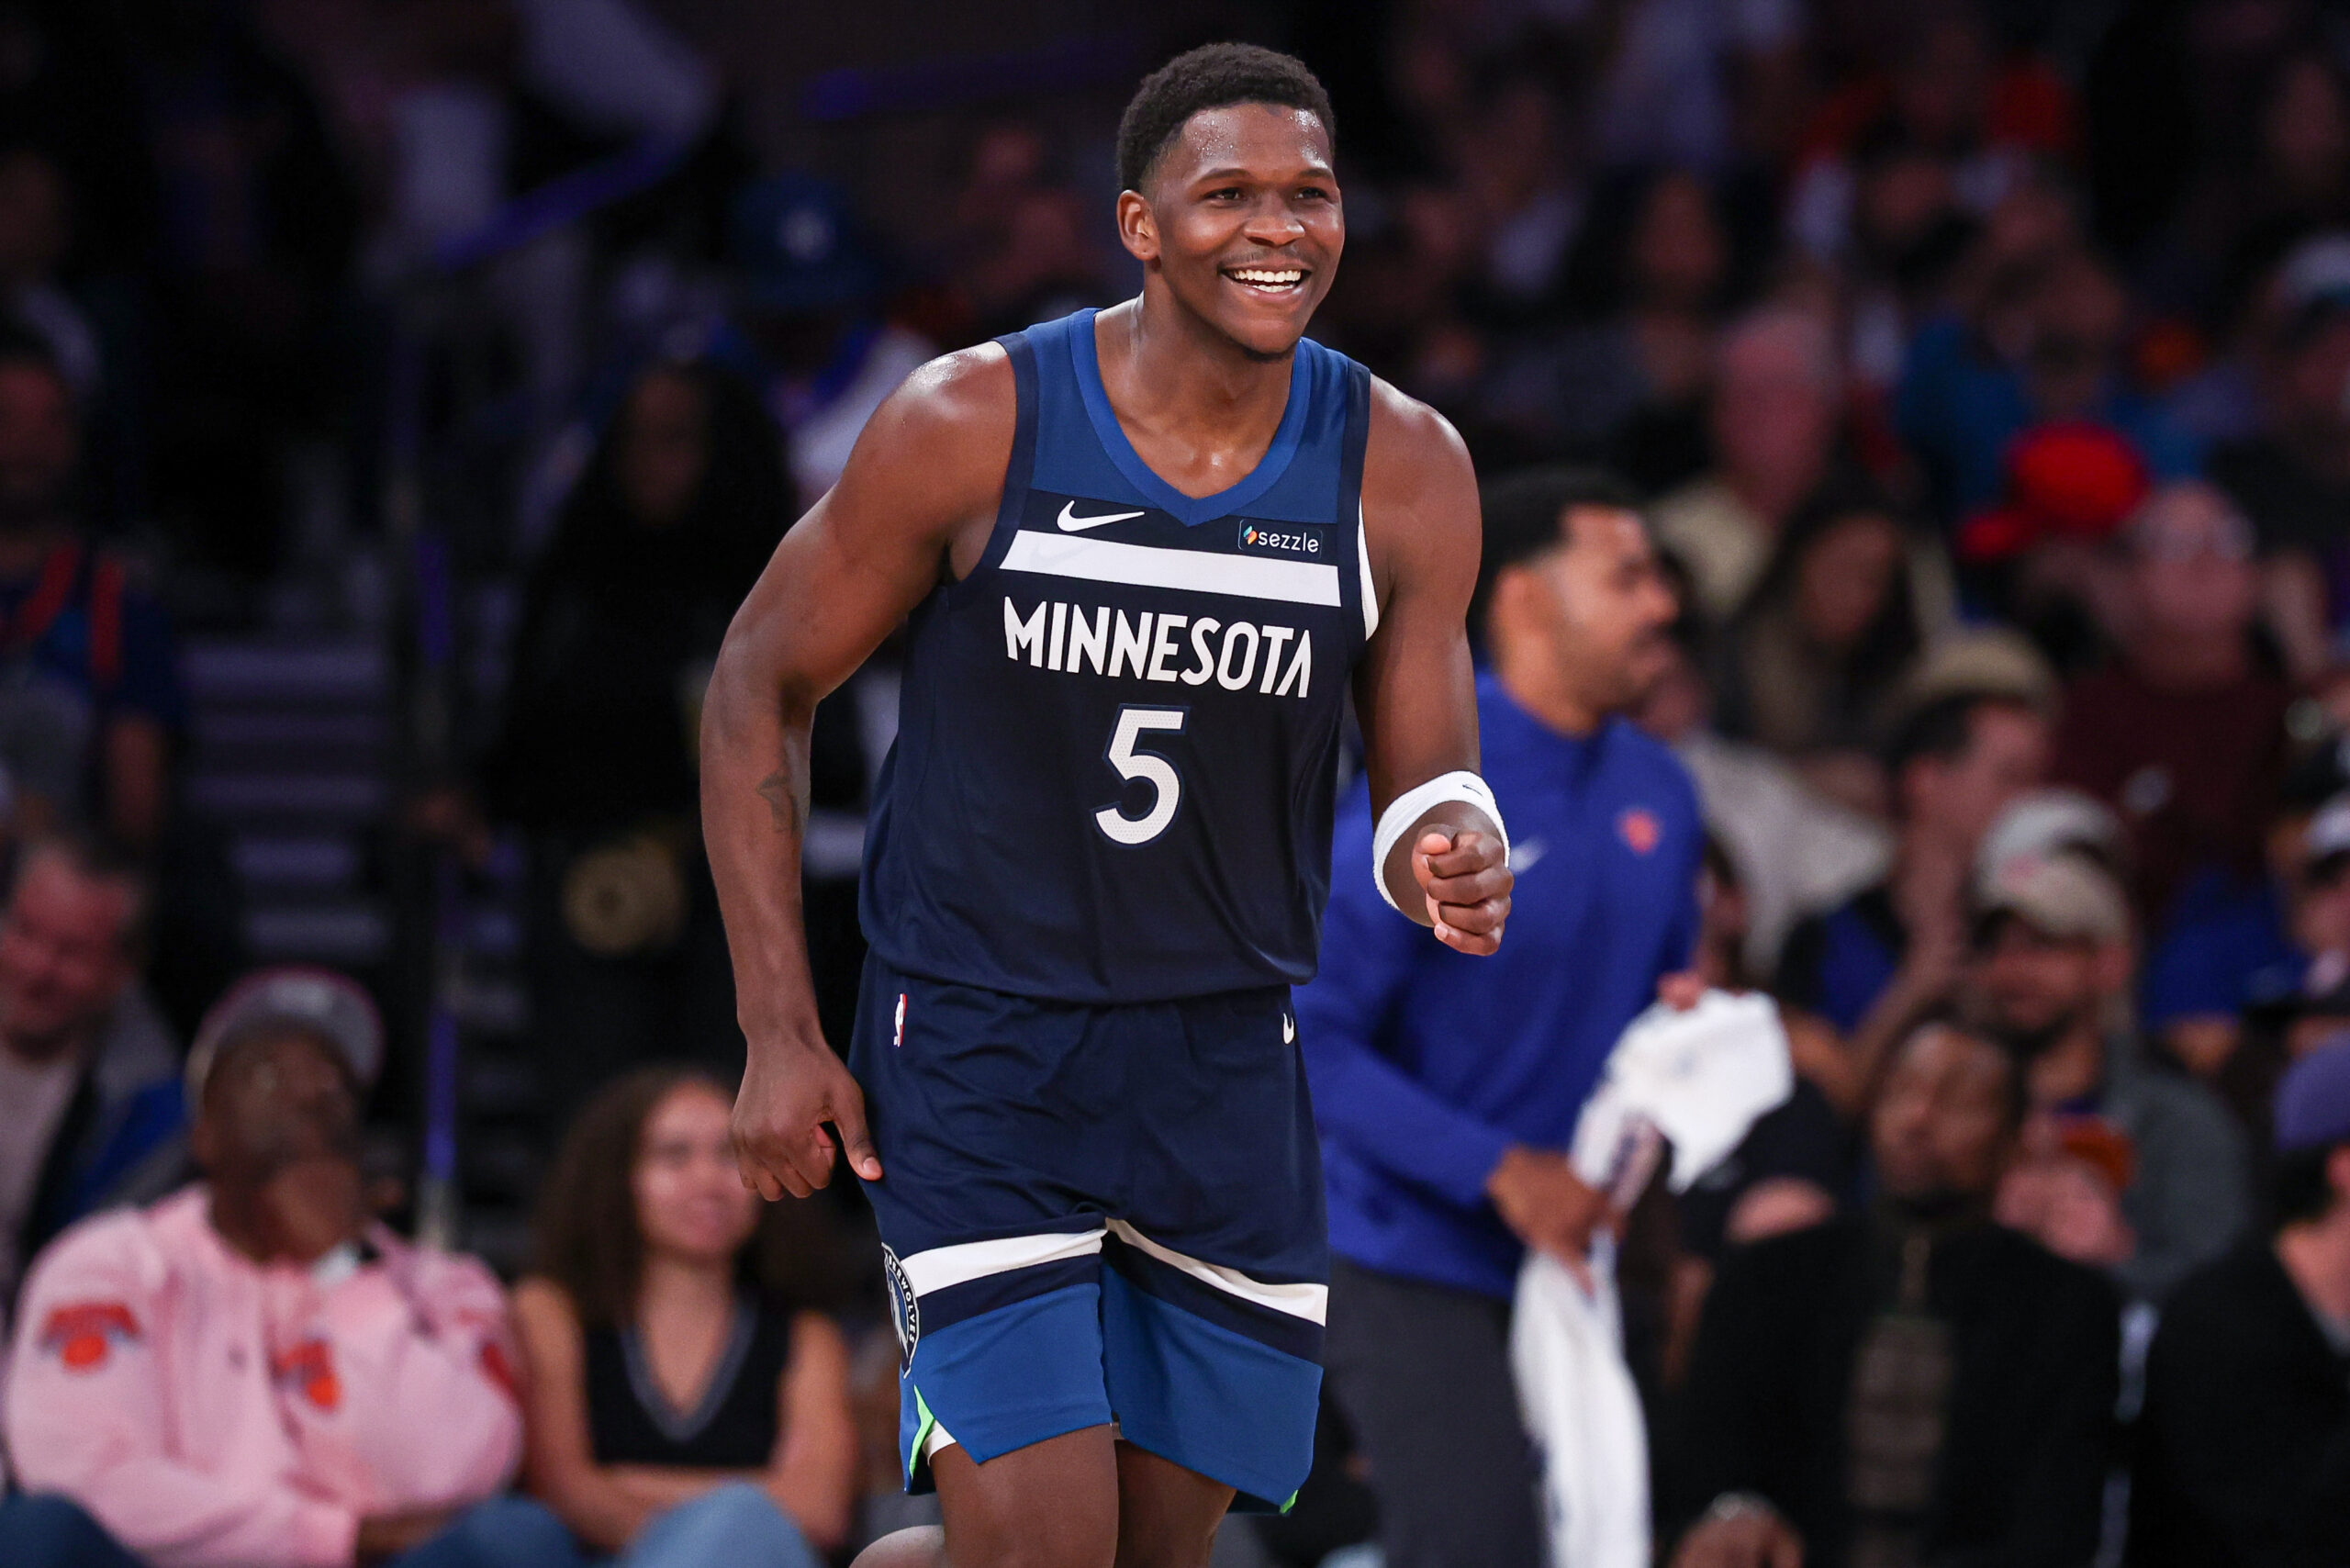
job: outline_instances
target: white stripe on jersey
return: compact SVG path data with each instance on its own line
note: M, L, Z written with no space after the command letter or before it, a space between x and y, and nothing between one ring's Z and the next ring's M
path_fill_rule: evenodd
M1376 634L1380 613L1372 571L1369 559L1366 526L1359 501L1358 517L1358 559L1360 590L1360 599L1367 643Z
M1339 572L1334 566L1214 552L1170 549L1024 530L1015 533L1000 569L1110 583L1158 588L1335 607L1342 603Z

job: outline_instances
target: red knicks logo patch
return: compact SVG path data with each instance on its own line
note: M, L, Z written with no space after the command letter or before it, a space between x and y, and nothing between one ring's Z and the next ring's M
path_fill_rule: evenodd
M272 1354L270 1367L272 1378L279 1386L298 1393L319 1410L334 1411L340 1405L340 1383L333 1367L330 1346L322 1338L312 1337L288 1350Z
M135 1342L141 1337L139 1323L126 1304L118 1301L98 1301L66 1304L52 1310L43 1325L39 1342L46 1352L55 1355L68 1371L78 1372L95 1372L105 1364L115 1344Z
M1662 829L1655 815L1644 808L1628 808L1618 815L1617 825L1619 834L1628 846L1637 855L1646 856L1654 850L1662 838Z

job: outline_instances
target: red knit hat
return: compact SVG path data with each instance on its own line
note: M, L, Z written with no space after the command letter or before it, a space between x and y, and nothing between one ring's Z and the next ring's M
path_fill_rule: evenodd
M2137 507L2151 487L2146 465L2126 439L2108 427L2081 420L2043 424L2023 432L2009 449L2005 499L1966 520L1957 533L1958 554L1970 563L2003 561L2053 537L2096 542L2110 536Z

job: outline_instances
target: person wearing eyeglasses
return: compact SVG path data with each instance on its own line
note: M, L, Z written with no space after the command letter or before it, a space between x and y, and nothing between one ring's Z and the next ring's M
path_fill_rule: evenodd
M2075 682L2065 695L2052 780L2081 789L2111 805L2132 832L2142 911L2158 924L2178 890L2194 872L2218 865L2257 875L2263 826L2273 813L2286 762L2285 716L2291 692L2282 677L2263 666L2253 639L2261 607L2252 529L2221 491L2198 480L2160 487L2145 500L2120 535L2110 620L2120 652L2107 666Z

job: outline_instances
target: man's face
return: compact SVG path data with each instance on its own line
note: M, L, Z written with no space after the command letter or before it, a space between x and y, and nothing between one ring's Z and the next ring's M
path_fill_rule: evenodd
M1950 835L1951 841L1969 852L2016 797L2039 784L2046 771L2050 744L2048 723L2034 710L2000 701L1977 705L1969 719L1969 745L1954 757L1918 759L1910 767L1908 809L1917 820Z
M1639 705L1670 672L1674 655L1668 632L1678 608L1658 564L1648 532L1637 513L1614 508L1571 508L1561 522L1566 545L1535 559L1525 569L1532 592L1525 596L1530 632L1541 638L1569 688L1583 703L1602 713L1623 712Z
M62 505L79 455L77 432L69 394L58 377L43 367L21 363L0 364L0 523L47 521Z
M2108 999L2108 973L2112 967L2097 943L2051 936L2017 915L1999 918L1975 961L1974 982L2000 1029L2035 1037L2065 1028L2090 1014Z
M63 855L38 852L24 870L0 924L0 1034L18 1055L40 1059L72 1046L111 1008L132 974L125 936L136 909L136 891L123 880L85 876Z
M1872 1146L1880 1183L1886 1195L1906 1204L1925 1204L1989 1197L2011 1153L2014 1137L2009 1101L2009 1075L2015 1070L1994 1044L1946 1026L1930 1025L1911 1037L1895 1058L1871 1120Z
M216 1181L259 1183L295 1161L319 1159L355 1160L361 1112L350 1076L330 1045L303 1029L289 1027L235 1043L216 1065L205 1090L194 1146L200 1163Z
M1745 334L1726 346L1717 375L1709 418L1721 466L1730 474L1774 475L1788 471L1813 472L1824 460L1836 434L1837 409L1808 334L1790 321Z
M1118 208L1122 241L1188 309L1255 357L1277 358L1291 353L1328 288L1344 243L1343 216L1326 129L1311 112L1268 104L1244 104L1194 114L1158 162L1144 194L1124 193Z
M2132 584L2143 638L2242 636L2249 633L2257 607L2258 583L2253 560L2254 542L2251 528L2219 491L2202 484L2181 484L2153 499L2130 532Z

